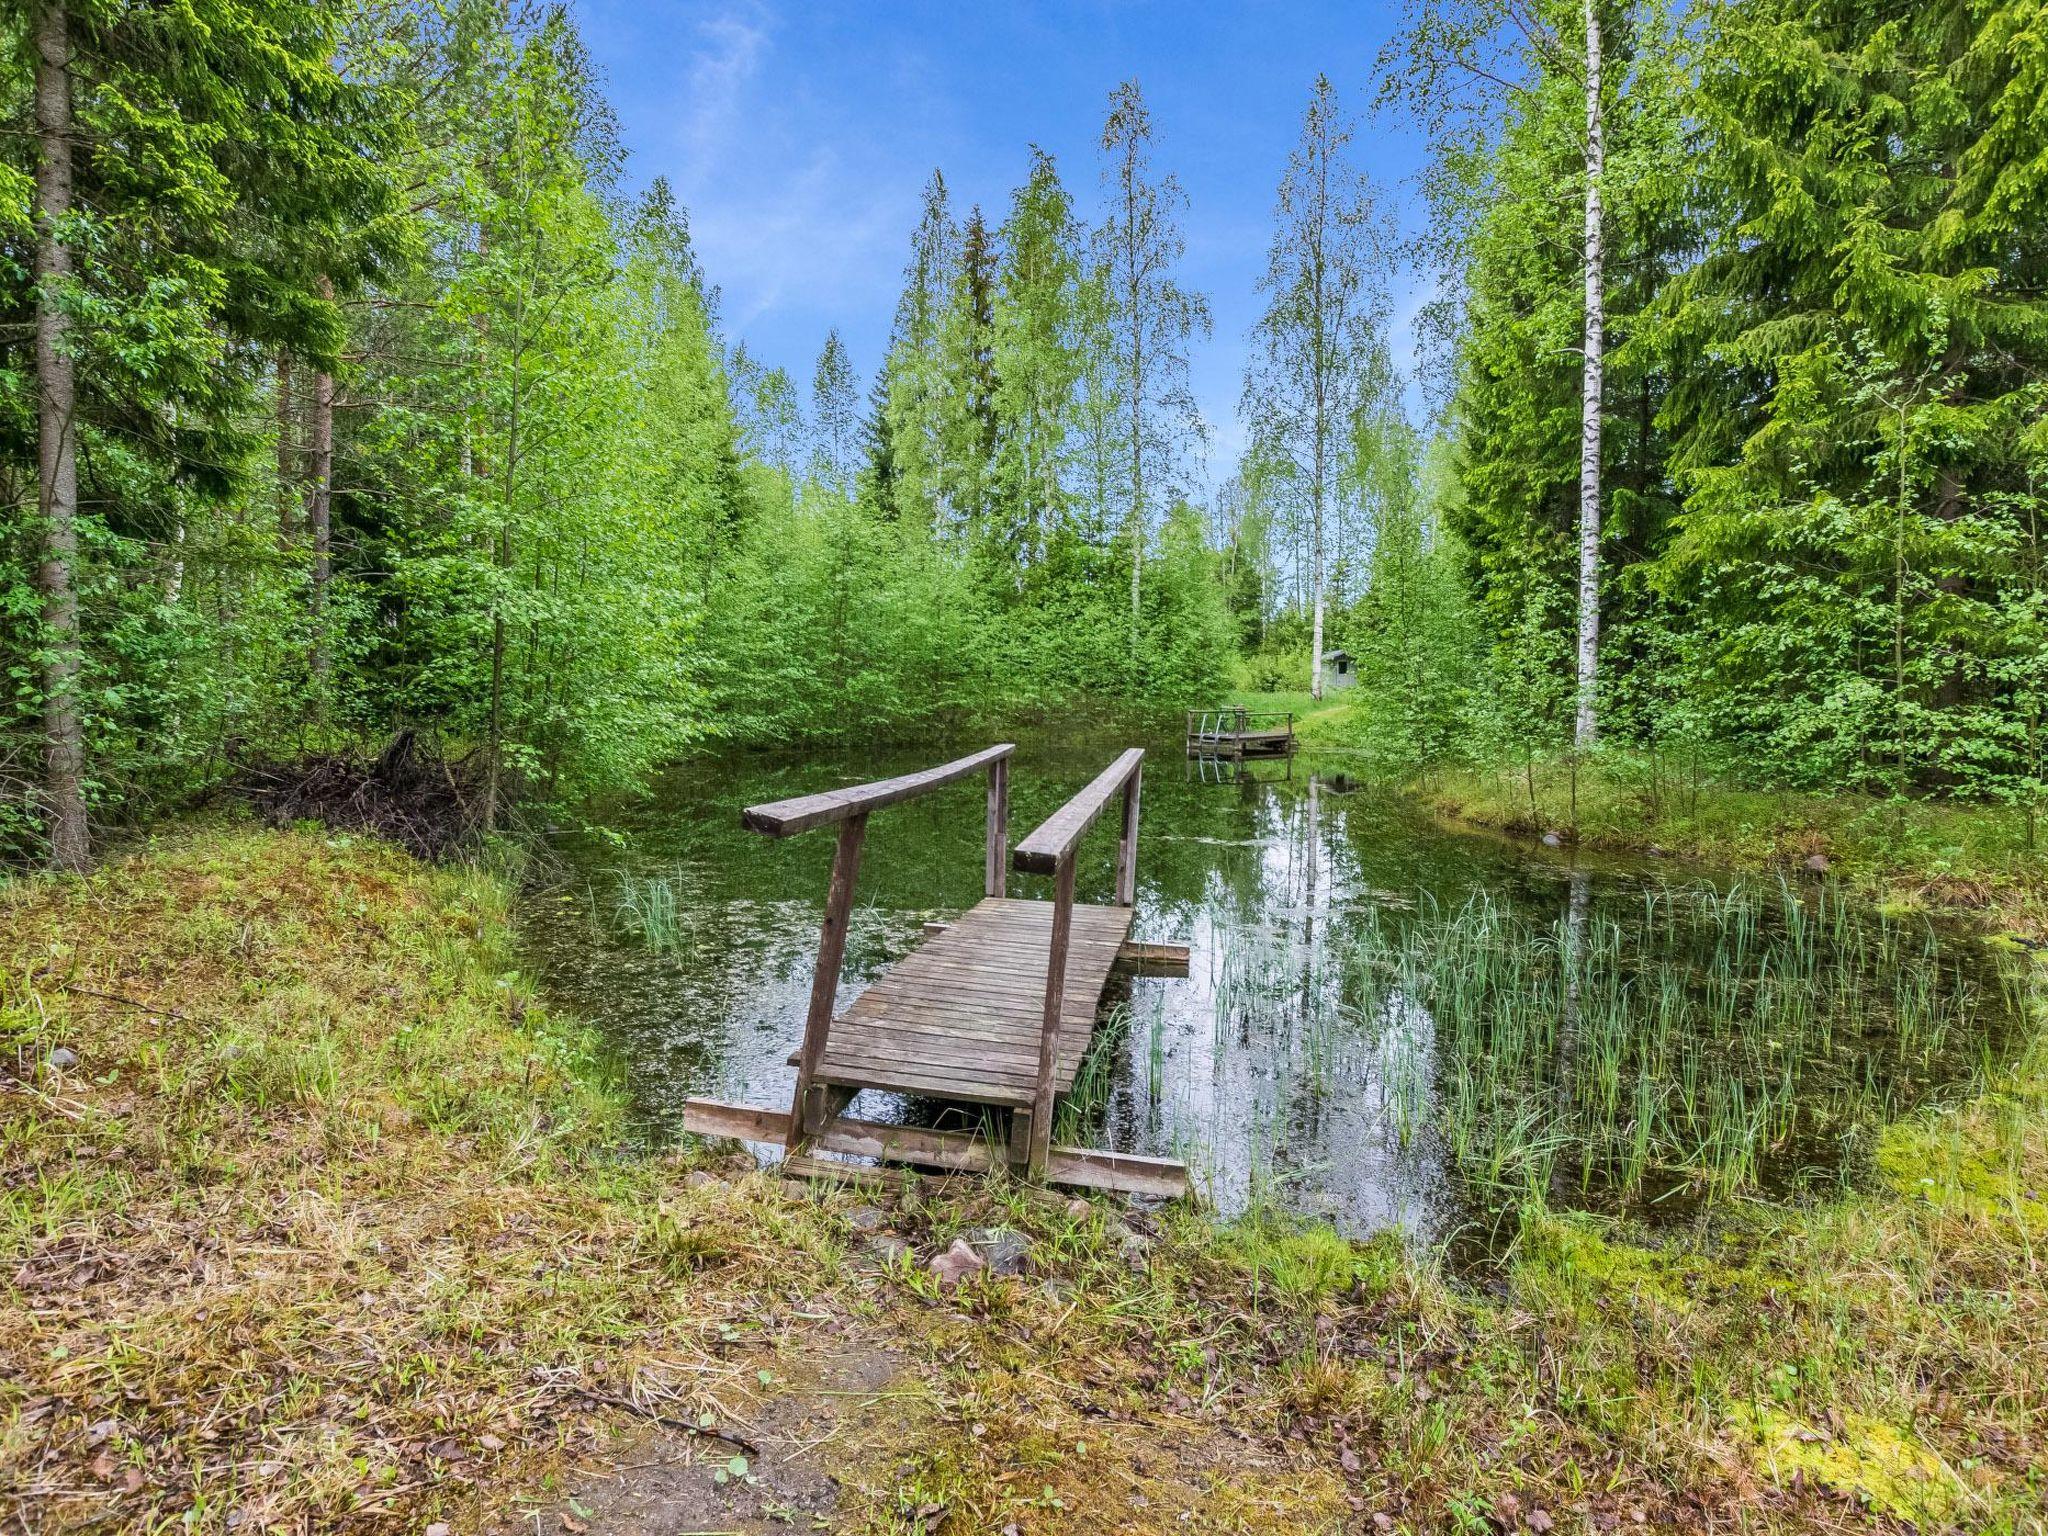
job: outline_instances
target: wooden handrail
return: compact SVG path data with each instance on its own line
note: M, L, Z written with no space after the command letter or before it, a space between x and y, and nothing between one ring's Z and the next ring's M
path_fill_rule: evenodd
M1015 744L1003 743L921 772L748 808L741 813L744 828L781 838L837 822L839 830L807 1009L786 1136L786 1150L796 1153L845 1106L845 1092L835 1100L814 1082L828 1040L869 812L907 800L985 770L989 773L984 886L990 897L1002 895L1008 820L1008 762Z
M1013 754L1015 745L1005 742L939 766L890 779L832 790L746 808L740 813L743 827L778 839L908 800L981 771Z
M1011 858L1019 871L1041 874L1057 874L1061 863L1073 853L1080 840L1108 806L1112 799L1139 770L1145 754L1143 747L1126 749L1111 765L1017 845Z
M1042 824L1013 853L1014 864L1022 871L1054 874L1055 884L1037 1066L1025 1159L1031 1178L1044 1177L1049 1151L1067 965L1076 883L1076 850L1082 837L1120 792L1122 801L1122 822L1116 869L1116 900L1125 907L1134 904L1137 835L1144 749L1130 748Z

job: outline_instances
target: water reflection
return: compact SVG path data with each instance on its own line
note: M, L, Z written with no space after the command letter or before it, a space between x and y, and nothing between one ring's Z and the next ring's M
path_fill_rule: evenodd
M1102 1146L1183 1157L1222 1211L1270 1199L1362 1234L1397 1226L1430 1240L1491 1216L1534 1187L1554 1202L1683 1211L1703 1180L1683 1138L1737 1122L1680 1079L1759 1065L1768 1109L1737 1105L1762 1146L1745 1177L1784 1184L1840 1144L1839 1128L1877 1103L1888 1114L1960 1075L1997 1034L1996 991L1967 945L1879 956L1856 975L1896 991L1793 1031L1789 997L1829 995L1826 986L1736 977L1727 955L1695 952L1673 913L1693 885L1653 868L1565 859L1439 828L1407 803L1295 762L1186 764L1173 740L1148 760L1134 938L1189 945L1189 976L1114 982L1095 1098L1075 1132ZM742 805L922 767L933 754L859 754L797 762L742 756L680 768L634 819L624 849L592 841L563 849L570 875L528 893L523 942L549 993L597 1023L625 1061L643 1130L656 1141L677 1133L682 1099L698 1094L779 1106L787 1102L832 848L828 835L770 842L738 829ZM850 937L842 1002L918 939L922 923L971 906L981 886L981 785L975 780L873 818ZM1113 750L1027 743L1012 764L1013 830L1020 835L1096 773ZM1115 832L1099 828L1084 849L1079 898L1108 901ZM1868 1033L1902 1008L1933 1021L1912 1054ZM1737 938L1782 946L1783 913L1760 898ZM856 1113L931 1122L935 1107L870 1092ZM1820 936L1783 951L1826 966ZM1044 896L1043 882L1013 876L1013 894ZM1477 924L1452 917L1476 897L1484 902ZM1827 1096L1828 1114L1802 1114L1800 1099ZM1630 1072L1673 1080L1630 1090Z

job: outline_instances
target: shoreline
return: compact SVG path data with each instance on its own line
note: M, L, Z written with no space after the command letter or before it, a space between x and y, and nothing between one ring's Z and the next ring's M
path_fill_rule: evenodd
M263 1522L374 1530L633 1529L632 1497L716 1529L775 1528L776 1512L852 1532L1353 1531L1839 1528L1845 1522L2021 1533L2036 1513L2048 1416L2029 1384L2048 1377L2048 1080L2043 1051L1969 1105L1912 1115L1885 1133L1882 1191L1731 1213L1709 1227L1643 1240L1602 1220L1526 1209L1510 1262L1483 1293L1448 1284L1430 1253L1266 1215L1222 1225L1183 1205L1148 1213L986 1180L923 1181L883 1194L792 1185L704 1145L635 1155L579 1025L551 1017L511 965L510 891L482 871L429 867L362 837L212 823L173 828L87 881L24 877L0 892L0 934L29 963L0 998L0 1480L39 1528L109 1530ZM1016 1271L943 1284L928 1259L1006 1231L1024 1245Z

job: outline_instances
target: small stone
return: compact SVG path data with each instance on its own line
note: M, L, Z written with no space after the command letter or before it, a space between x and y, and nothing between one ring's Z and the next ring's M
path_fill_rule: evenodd
M1121 1220L1112 1219L1106 1226L1106 1234L1116 1245L1121 1253L1128 1258L1140 1257L1151 1248L1151 1239Z
M1022 1233L1007 1227L973 1229L964 1235L964 1241L996 1275L1015 1275L1022 1271L1030 1254L1032 1245L1030 1239Z
M979 1253L964 1240L956 1238L950 1248L932 1258L927 1265L929 1270L944 1286L956 1285L967 1276L984 1268L984 1261Z
M886 1218L880 1210L870 1206L857 1206L845 1212L845 1220L855 1233L867 1234L879 1231L886 1223Z
M50 1051L46 1059L46 1064L51 1071L66 1071L76 1066L78 1062L77 1054L68 1047L59 1046Z
M1093 1212L1093 1204L1086 1199L1077 1197L1069 1201L1066 1209L1068 1217L1073 1221L1080 1222L1088 1220Z
M901 1238L887 1234L879 1234L866 1238L861 1246L865 1252L886 1267L893 1267L905 1255L912 1251L910 1244Z
M685 1179L685 1187L692 1190L723 1187L725 1181L710 1172L700 1169L694 1169L689 1172Z
M1558 848L1563 845L1563 838L1555 831L1547 831L1542 834L1540 841L1545 847Z

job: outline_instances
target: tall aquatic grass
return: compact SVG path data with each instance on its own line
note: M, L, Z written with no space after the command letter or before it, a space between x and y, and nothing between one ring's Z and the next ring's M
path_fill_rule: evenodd
M1981 1045L1986 998L1977 978L1925 920L1863 908L1831 887L1750 881L1724 887L1657 885L1596 895L1589 880L1575 874L1547 912L1484 891L1449 909L1423 895L1409 908L1373 907L1341 919L1240 934L1224 954L1217 987L1216 1047L1258 1041L1297 1094L1370 1093L1387 1136L1405 1149L1432 1135L1463 1180L1497 1201L1541 1197L1591 1204L1713 1199L1847 1175L1873 1132L1936 1078L1968 1076Z
M674 950L682 942L685 932L684 912L686 905L681 898L680 882L675 876L628 874L620 880L616 901L617 918L627 930L635 934L646 947L658 953Z

